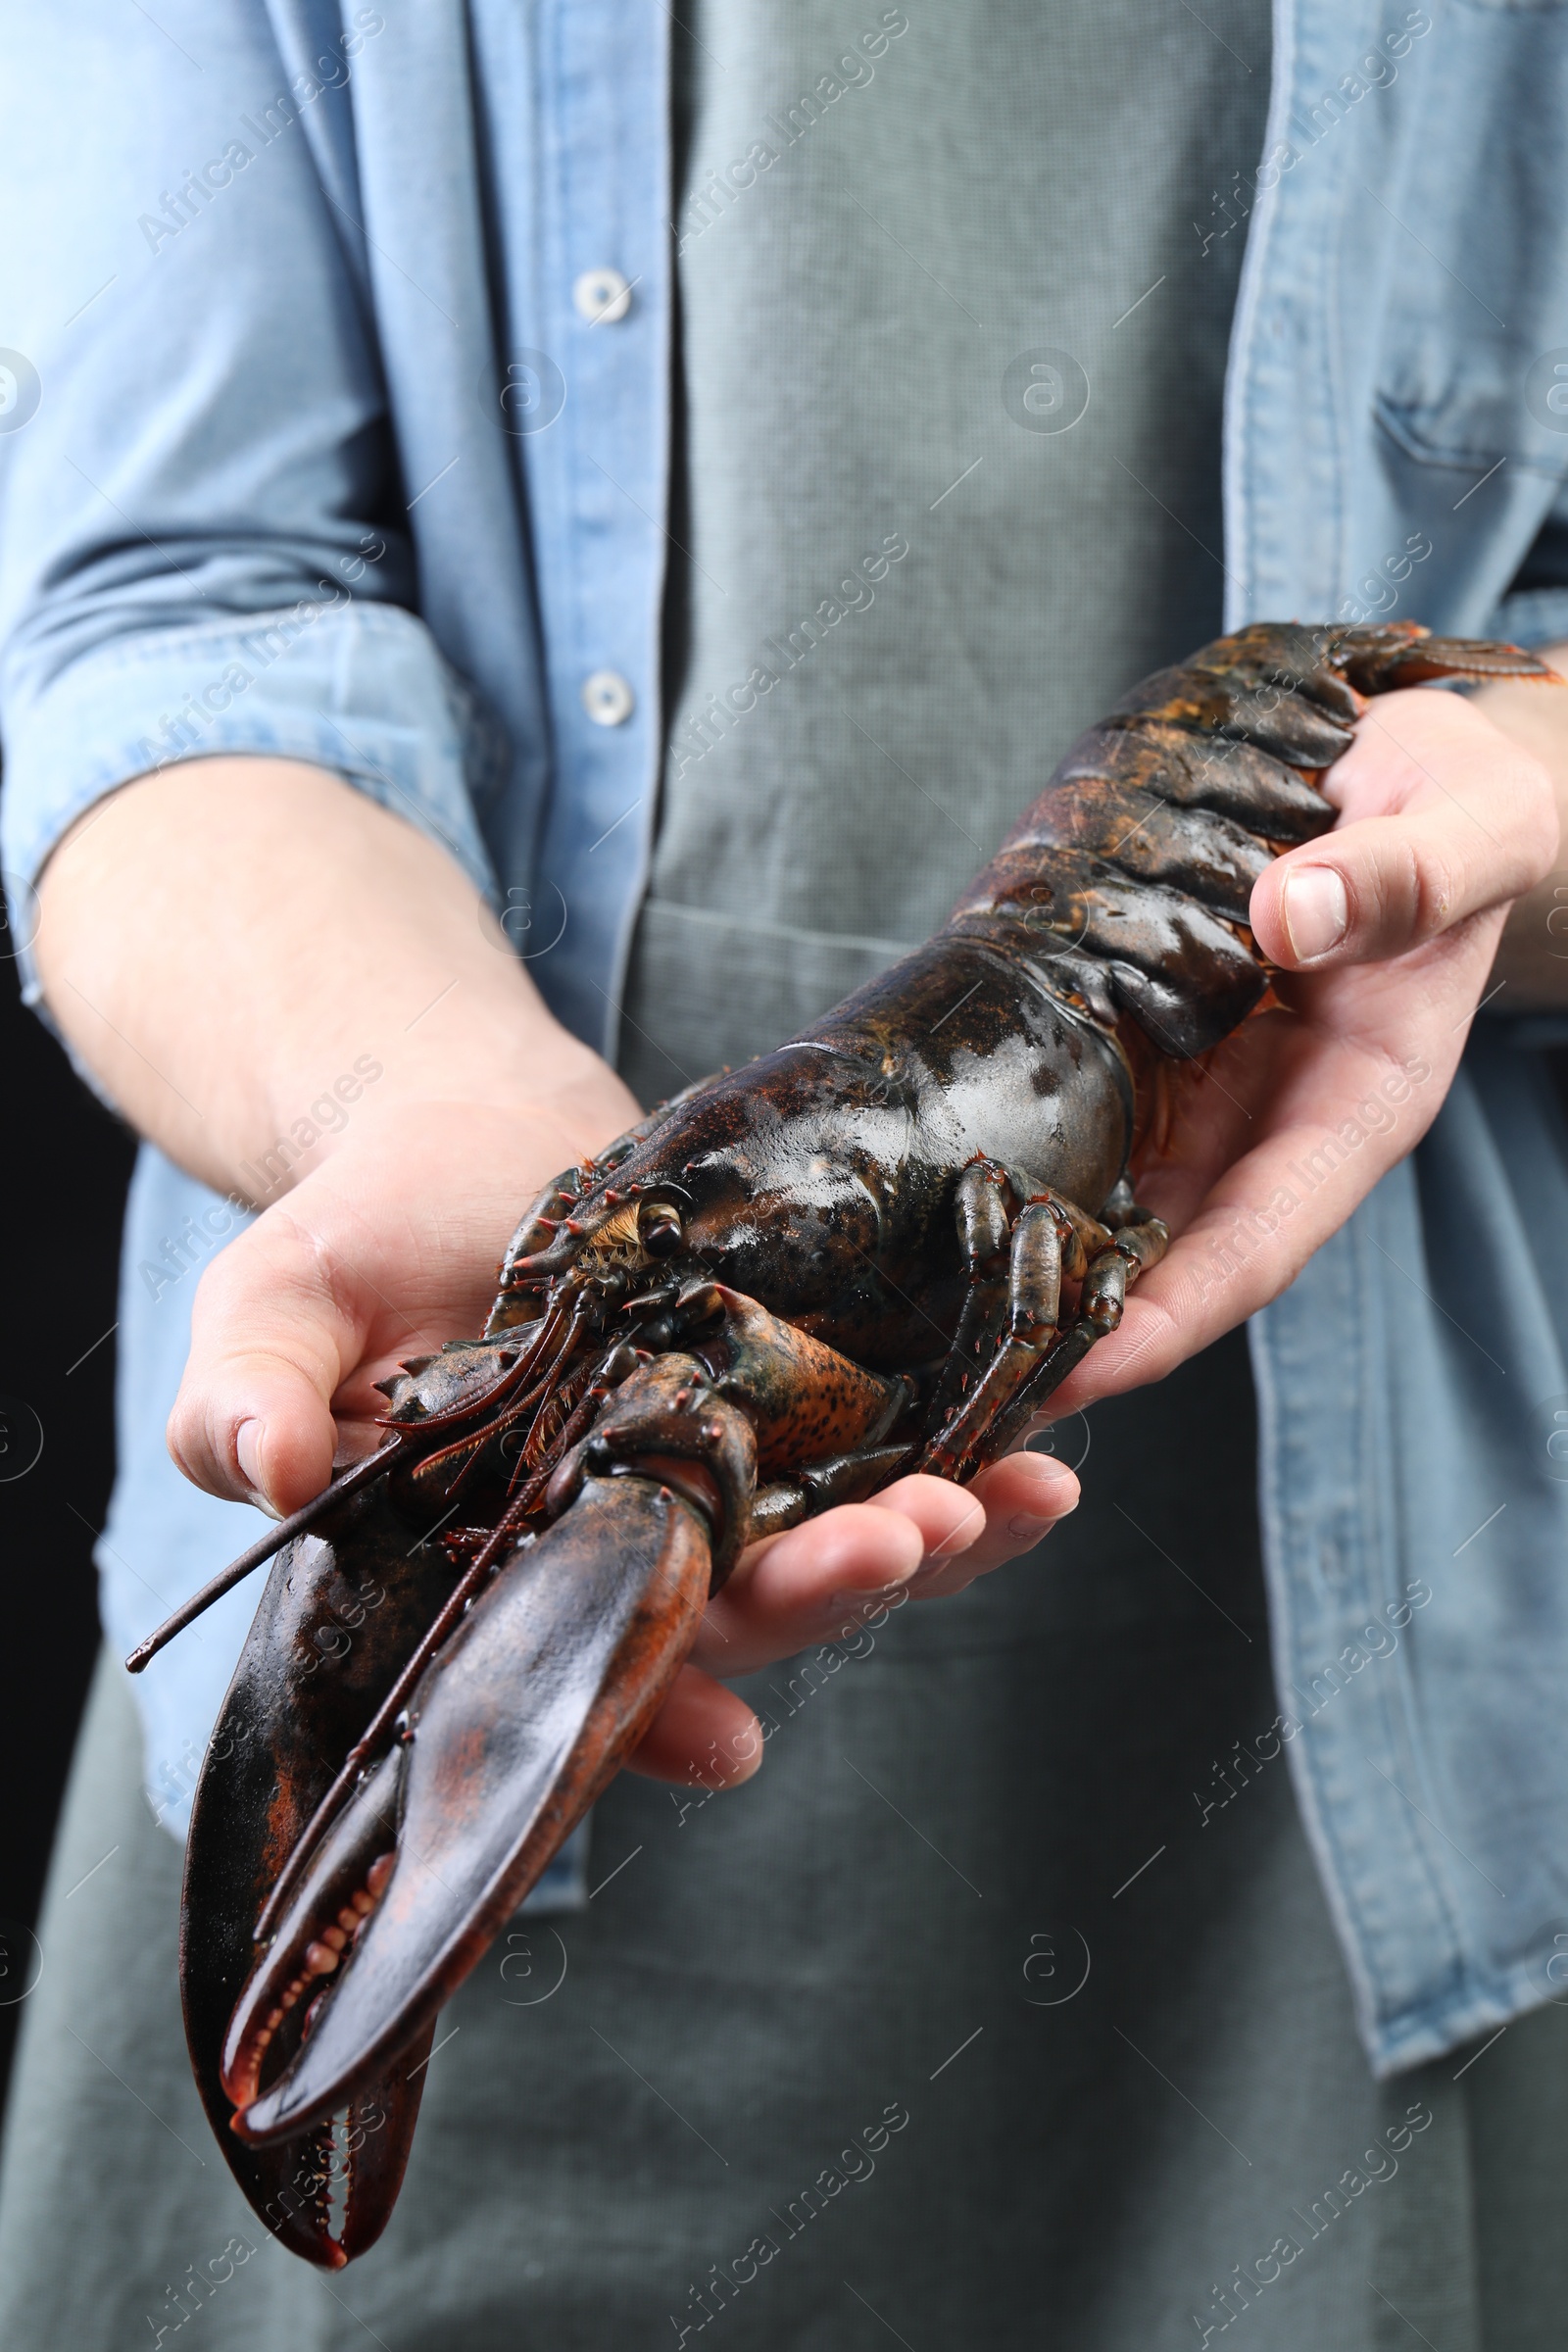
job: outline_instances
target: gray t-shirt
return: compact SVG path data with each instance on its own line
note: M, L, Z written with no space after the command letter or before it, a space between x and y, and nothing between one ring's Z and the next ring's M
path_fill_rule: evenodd
M652 882L634 956L622 1062L647 1097L770 1046L935 927L1073 738L1133 680L1218 631L1222 581L1219 454L1225 354L1246 227L1231 190L1260 153L1269 75L1265 0L1214 0L1202 10L1117 0L1091 9L993 0L959 9L844 8L822 0L698 0L677 42L681 409L669 599L669 748Z

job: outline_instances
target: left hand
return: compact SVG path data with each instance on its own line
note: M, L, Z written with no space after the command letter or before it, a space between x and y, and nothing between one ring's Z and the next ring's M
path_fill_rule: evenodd
M1123 1322L1052 1400L1052 1419L1103 1396L1158 1379L1278 1296L1382 1178L1425 1134L1446 1096L1490 976L1509 905L1547 873L1558 847L1557 810L1544 765L1467 700L1420 688L1379 698L1358 724L1355 743L1323 779L1325 795L1341 812L1336 830L1280 858L1254 887L1250 915L1259 947L1279 967L1280 1008L1253 1017L1179 1083L1172 1147L1140 1176L1138 1195L1178 1236L1167 1257L1131 1292ZM1568 693L1544 683L1531 691L1559 703L1568 727Z

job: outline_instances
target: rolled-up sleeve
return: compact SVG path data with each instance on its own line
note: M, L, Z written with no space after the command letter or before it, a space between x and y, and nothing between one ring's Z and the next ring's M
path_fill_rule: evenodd
M7 41L13 69L0 107L0 183L28 236L12 236L0 339L0 847L23 948L29 927L21 906L62 833L103 793L168 762L232 752L287 756L328 766L442 842L482 889L493 885L475 810L502 755L492 728L416 612L415 569L364 275L355 268L353 220L335 193L353 187L352 80L359 55L385 28L374 9L345 10L315 73L285 67L259 4L135 11L92 1L62 16L16 9Z

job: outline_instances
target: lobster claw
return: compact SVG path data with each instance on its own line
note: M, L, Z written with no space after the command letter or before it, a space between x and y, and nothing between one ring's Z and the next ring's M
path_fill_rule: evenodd
M220 2073L237 2135L253 2145L291 2140L363 2095L369 2084L406 2071L407 2055L514 1912L561 1844L647 1729L693 1642L718 1555L721 1571L744 1537L756 1444L745 1417L710 1394L691 1358L664 1357L624 1384L586 1446L560 1465L562 1517L513 1550L415 1686L399 1741L362 1780L301 1871L274 1934L239 1997L224 2041Z
M246 2146L226 2129L232 2109L220 2078L220 2053L227 2017L254 1959L253 1925L270 1888L333 1778L335 1766L379 1703L452 1589L453 1564L435 1545L416 1541L380 1486L334 1506L317 1533L295 1541L277 1557L208 1748L190 1824L182 1899L180 1976L186 2034L199 2091L226 2160L256 2214L291 2251L324 2267L339 2267L375 2240L398 2193L424 2082L410 2059L384 2081L367 2081L331 2123L265 2149Z

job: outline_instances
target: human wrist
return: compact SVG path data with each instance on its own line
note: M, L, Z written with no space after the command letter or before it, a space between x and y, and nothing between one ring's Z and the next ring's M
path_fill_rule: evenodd
M462 1106L549 1131L558 1155L547 1174L619 1132L637 1113L631 1098L599 1057L556 1022L472 881L438 845L330 773L286 760L237 757L188 762L135 781L105 800L61 843L42 879L38 964L52 1014L130 1123L205 1184L267 1206L354 1139L395 1122L405 1136L418 1127L415 1104Z
M602 1149L640 1115L636 1100L602 1058L549 1019L530 1025L526 1043L503 1054L486 1051L482 1041L456 1041L445 1054L366 1052L354 1057L329 1083L314 1088L304 1072L274 1079L268 1093L272 1114L256 1128L249 1148L233 1152L233 1191L256 1207L268 1207L341 1153L375 1156L390 1164L448 1139L455 1162L497 1151L515 1160L522 1185L539 1182Z

